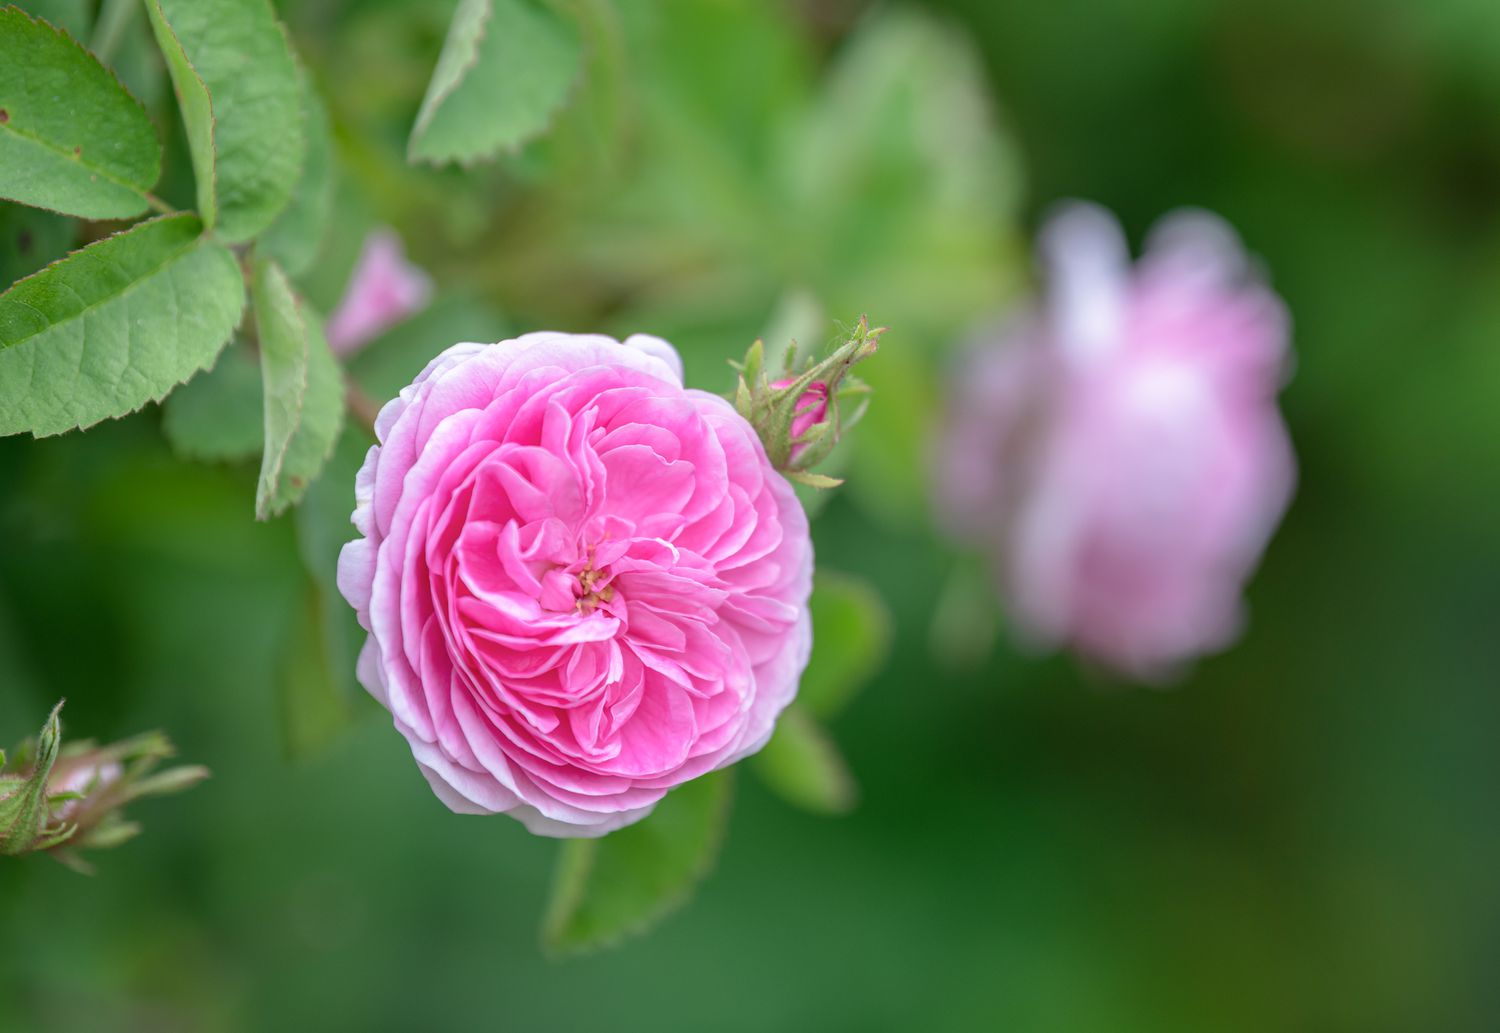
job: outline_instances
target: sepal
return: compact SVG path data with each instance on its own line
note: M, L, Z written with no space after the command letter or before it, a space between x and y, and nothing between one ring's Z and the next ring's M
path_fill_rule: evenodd
M59 754L61 738L59 713L63 705L61 700L50 714L34 744L23 745L18 751L18 763L27 763L28 771L7 773L0 783L0 854L13 856L36 849L47 849L65 842L77 829L65 822L54 819L47 789Z

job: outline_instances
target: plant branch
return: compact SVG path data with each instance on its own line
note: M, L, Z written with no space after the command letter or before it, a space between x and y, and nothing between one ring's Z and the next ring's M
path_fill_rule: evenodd
M345 381L346 399L349 412L371 435L375 436L375 426L381 405L372 398L350 377L346 375Z

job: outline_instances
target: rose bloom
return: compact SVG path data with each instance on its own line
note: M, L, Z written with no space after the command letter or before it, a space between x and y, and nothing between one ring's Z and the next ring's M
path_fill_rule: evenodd
M1288 363L1288 316L1278 298L1259 281L1231 229L1207 213L1178 213L1160 223L1133 269L1117 223L1102 209L1080 205L1065 210L1046 227L1041 243L1048 289L1045 305L975 351L956 379L938 465L940 507L954 530L989 547L1000 571L1003 591L1021 633L1045 645L1067 644L1097 663L1151 681L1173 675L1191 658L1229 645L1242 625L1241 591L1290 499L1296 471L1290 441L1274 401Z
M426 273L407 260L400 237L392 230L379 228L366 237L343 297L327 322L327 336L330 347L336 354L349 355L385 330L423 309L431 298L432 284Z
M598 836L644 817L671 787L747 756L766 743L778 714L793 697L809 655L812 552L806 518L788 482L771 467L752 427L721 397L683 387L680 361L670 345L656 338L533 333L494 345L458 344L444 352L378 416L377 436L358 478L354 522L363 537L343 548L338 583L369 633L359 664L360 680L390 712L436 794L455 812L513 814L534 832L554 836Z

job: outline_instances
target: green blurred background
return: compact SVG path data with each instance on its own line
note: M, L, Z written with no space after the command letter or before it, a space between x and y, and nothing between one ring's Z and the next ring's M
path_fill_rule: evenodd
M56 440L0 440L0 740L30 735L59 695L71 733L108 739L159 726L216 776L184 797L136 805L147 832L82 877L42 857L0 865L0 1031L708 1030L1481 1031L1500 1025L1500 829L1495 820L1500 693L1500 8L1488 1L968 0L871 6L851 0L577 0L592 29L586 82L550 137L494 164L447 172L407 167L402 150L453 3L282 1L282 14L332 110L342 166L340 221L306 290L330 307L368 225L392 222L440 286L439 304L405 333L428 349L512 328L657 332L680 344L697 385L727 389L725 359L759 333L869 313L893 328L868 371L879 393L847 469L851 481L814 522L820 565L869 577L896 616L890 663L832 727L863 789L854 815L830 820L793 811L743 771L723 858L694 901L647 938L579 961L546 962L535 937L556 847L507 820L452 816L432 796L383 713L350 691L351 725L320 748L289 751L283 676L307 609L292 520L252 522L253 469L180 464L162 441L157 410ZM1294 312L1298 369L1283 399L1302 467L1298 496L1250 591L1251 627L1241 644L1166 691L1115 684L1062 659L1012 651L967 557L931 532L923 466L947 357L970 329L1018 296L1031 277L1025 243L1050 203L1069 196L1115 209L1135 239L1163 212L1188 203L1219 211L1239 229ZM121 74L164 120L169 92L141 39L120 56Z

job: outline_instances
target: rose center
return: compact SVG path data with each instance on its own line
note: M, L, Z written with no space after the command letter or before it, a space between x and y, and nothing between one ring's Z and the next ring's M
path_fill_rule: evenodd
M583 569L577 574L578 592L575 607L578 613L584 615L591 613L601 605L612 601L615 595L615 588L608 583L611 574L597 565L596 545L589 545L586 549Z
M596 586L608 576L602 571L589 565L577 576L581 592L576 604L577 610L580 614L589 614L602 603L610 602L614 596L614 588L609 585Z

